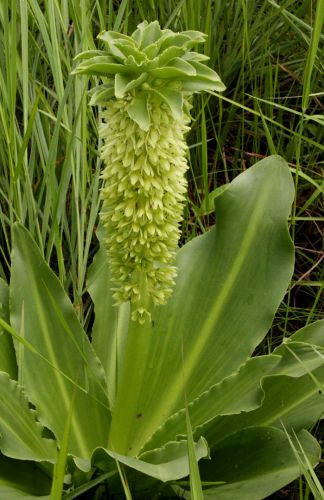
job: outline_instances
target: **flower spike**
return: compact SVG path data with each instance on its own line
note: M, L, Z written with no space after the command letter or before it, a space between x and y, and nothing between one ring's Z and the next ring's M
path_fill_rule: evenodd
M205 42L207 36L197 31L187 31L176 33L168 29L161 29L157 21L150 23L143 21L130 36L111 31L101 32L97 37L104 45L104 50L93 50L81 53L76 58L78 65L72 73L101 76L102 84L91 90L90 105L102 105L105 109L102 114L103 121L99 131L104 143L101 153L105 166L103 173L104 185L101 192L102 204L101 218L106 231L106 242L114 286L114 297L117 305L130 300L132 307L132 319L143 323L149 318L152 304L164 304L171 294L176 274L173 264L180 235L179 224L182 218L186 190L187 146L183 135L189 130L189 98L195 92L216 90L221 92L225 88L216 72L206 66L207 57L191 50L197 44Z

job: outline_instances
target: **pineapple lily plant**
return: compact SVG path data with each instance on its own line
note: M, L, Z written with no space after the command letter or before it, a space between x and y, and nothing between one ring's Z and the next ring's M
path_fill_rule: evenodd
M94 303L94 321L89 340L65 291L25 228L15 225L10 286L0 279L0 463L0 495L4 498L74 498L100 483L107 482L106 497L120 494L123 486L131 498L125 477L137 498L166 497L203 498L190 489L188 476L199 462L204 498L261 500L319 462L320 446L307 430L324 414L324 361L324 321L308 324L267 355L251 356L271 326L276 311L290 283L294 262L293 249L287 223L295 190L287 163L278 156L268 157L241 174L215 197L216 226L177 250L185 184L186 148L183 136L189 124L190 96L195 91L223 89L219 77L202 63L203 56L189 50L205 38L198 32L175 33L161 29L157 23L141 24L131 37L111 32L100 34L107 51L82 53L76 72L102 76L103 84L92 91L92 103L105 106L100 132L104 141L102 156L104 161L100 247L88 271L88 291Z
M76 59L82 61L73 73L101 76L103 83L93 89L90 103L104 105L103 122L99 132L104 142L102 152L105 168L102 176L105 182L102 192L103 204L101 218L106 231L106 241L110 263L111 276L116 286L114 298L118 305L130 300L133 309L132 318L143 323L150 318L150 304L164 304L171 294L176 272L173 265L179 238L179 224L181 220L186 189L185 173L187 168L185 133L188 129L190 104L189 100L193 92L205 90L224 90L224 86L216 73L204 64L207 57L189 49L206 40L205 34L195 31L175 33L168 29L162 30L157 21L151 23L143 22L131 36L110 31L99 34L98 39L104 43L104 50L89 51L79 54Z

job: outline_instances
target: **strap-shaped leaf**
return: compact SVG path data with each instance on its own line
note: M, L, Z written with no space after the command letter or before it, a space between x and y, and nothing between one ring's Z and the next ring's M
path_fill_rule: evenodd
M143 455L142 460L119 454L111 450L102 448L97 448L94 452L91 461L92 466L98 464L105 468L111 468L110 464L112 458L125 465L137 471L150 476L161 481L170 481L186 477L189 473L188 448L187 441L180 441L168 443L163 447ZM195 445L196 460L207 457L209 452L207 444L202 437ZM76 459L76 463L82 470L86 471L90 469L91 465ZM106 467L104 465L106 461Z
M317 420L324 417L324 394L320 392L317 383L324 385L324 363L322 366L314 370L311 377L308 373L306 375L298 377L292 377L285 375L269 376L264 379L262 386L264 393L264 398L262 406L256 410L238 415L226 416L218 417L198 430L197 435L201 433L206 437L211 447L225 436L238 431L252 425L272 426L280 428L284 425L290 432L292 428L296 431L312 426Z
M275 354L280 354L282 358L280 363L273 369L273 374L288 375L292 377L299 377L304 375L307 373L311 375L312 372L323 365L324 365L324 352L323 348L303 342L298 342L290 341L281 345L280 348L275 349ZM322 329L323 334L324 336L324 332Z
M22 389L16 381L10 379L7 373L0 372L0 449L2 453L12 458L39 461L48 461L55 462L57 454L55 441L48 439L42 437L43 426L36 421L36 416L34 411L30 410L28 401Z
M221 382L212 387L198 398L188 405L188 409L191 425L193 429L209 421L217 415L227 415L236 414L253 410L261 406L264 395L261 385L261 379L279 364L281 357L272 355L252 358L245 363L236 374L232 375ZM186 435L186 422L185 418L186 410L182 409L177 413L171 416L157 431L151 439L145 446L144 450L148 450L157 448L162 445L165 441L174 439L179 435Z
M264 399L261 406L253 411L230 417L220 417L201 427L199 431L208 437L211 445L228 433L239 430L249 425L274 425L279 427L284 423L288 429L300 430L304 427L310 427L320 418L324 418L324 397L321 391L321 387L324 383L324 358L313 343L324 344L324 321L319 321L301 329L292 336L289 341L275 349L274 355L280 355L281 359L269 372L262 382L262 388L264 392ZM307 339L310 344L298 341Z
M31 344L40 356L25 347L19 369L19 375L25 386L28 396L37 409L40 422L52 431L60 444L73 401L73 412L69 445L70 453L87 458L96 446L106 444L110 418L106 393L104 372L79 322L73 307L57 278L44 261L37 247L26 230L22 226L16 225L14 233L15 239L12 257L12 277L10 289L11 299L11 323L24 339Z
M231 420L242 427L252 422L256 425L263 424L265 413L269 422L278 424L278 405L269 399L269 392L264 393L263 384L268 388L272 379L276 389L270 393L275 394L279 383L287 383L287 378L281 379L271 378L267 381L262 381L266 376L277 375L289 375L289 377L303 377L302 382L297 381L296 388L300 388L304 384L304 392L292 391L289 399L290 403L284 410L286 422L298 419L298 415L304 415L297 425L297 429L310 425L324 414L324 398L318 394L316 380L306 385L304 382L311 382L312 373L317 377L320 372L316 370L324 365L324 358L315 350L313 345L300 342L294 342L293 338L301 338L306 336L311 343L317 336L318 342L323 342L324 333L323 329L324 323L320 321L313 325L309 325L295 334L289 342L284 344L275 350L275 354L253 358L243 365L238 373L224 380L199 397L189 405L190 416L193 427L201 426L199 433L209 436L211 446L216 435L212 438L203 425L204 421L209 429L214 425L207 422L218 415L232 415L244 412L242 416L235 417ZM166 439L174 439L176 435L185 434L184 409L176 414L171 416L147 444L145 449L157 447ZM221 429L225 426L232 432L232 428L225 419ZM256 409L260 410L250 415L245 413ZM280 401L280 414L285 400ZM262 404L266 404L266 408L261 411ZM294 382L290 380L289 389ZM284 392L280 390L278 397ZM322 378L317 381L321 384ZM267 401L263 401L265 395ZM307 408L304 403L308 403Z

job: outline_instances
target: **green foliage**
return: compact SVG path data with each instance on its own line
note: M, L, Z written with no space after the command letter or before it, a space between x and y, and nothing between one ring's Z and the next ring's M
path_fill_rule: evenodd
M225 87L216 72L200 62L209 58L203 57L198 53L190 51L191 48L206 41L206 35L198 31L191 30L175 33L169 29L161 30L159 23L155 21L150 23L144 20L130 36L112 31L106 31L99 34L98 39L104 43L105 51L86 51L77 55L76 60L81 61L72 73L100 76L104 82L104 90L101 85L93 89L91 104L99 104L107 106L108 100L114 97L118 99L128 98L136 100L128 114L143 130L148 130L150 118L144 120L149 99L159 96L168 106L175 119L182 118L182 95L204 90L223 91ZM180 100L180 105L174 105L176 100Z
M200 62L210 57L208 64L220 74L228 89L217 96L194 96L192 114L195 120L187 139L190 155L190 168L187 174L189 193L183 221L181 245L210 229L215 222L214 200L235 176L274 151L286 159L294 178L296 198L289 224L295 247L295 270L267 336L254 352L261 355L242 365L242 388L251 387L275 366L277 355L268 356L281 341L306 324L319 333L300 333L311 338L321 360L322 322L310 323L323 317L323 279L322 252L323 192L322 163L323 145L322 108L323 70L322 2L283 0L279 2L190 0L154 2L150 0L102 0L68 1L4 0L0 5L0 272L1 318L9 322L8 289L6 282L10 281L13 223L18 220L27 227L45 260L55 272L71 301L84 331L93 333L93 345L105 371L104 377L109 381L108 398L112 405L116 399L117 372L127 335L129 313L127 304L119 310L111 305L111 296L105 295L106 282L96 282L104 270L99 253L92 268L89 289L96 303L96 322L92 330L92 305L85 282L87 268L98 248L95 231L98 221L101 161L98 157L97 111L88 106L87 90L100 82L94 76L90 86L87 77L70 78L74 54L95 49L93 38L106 29L130 34L142 20L159 20L162 29L203 31L209 37L199 48ZM309 466L297 441L313 457L319 451L305 435L298 432L299 426L310 429L320 442L323 437L323 426L312 424L322 413L322 401L318 391L320 378L284 376L283 370L280 377L262 381L270 401L278 390L277 420L267 421L267 402L263 414L254 406L262 400L264 392L258 382L255 391L233 391L232 404L225 402L231 412L239 411L240 403L254 419L282 431L280 401L292 405L284 391L293 394L298 386L299 405L285 415L285 427L296 426L297 440L287 441L280 433L275 435L286 444L286 456L267 462L270 470L287 457L294 472L282 479L281 485L302 473L310 482ZM0 478L1 492L5 499L49 495L53 475L52 466L1 456ZM74 493L66 494L67 498L75 498L84 491L90 496L107 498L113 490L122 497L123 493L114 461L100 461L90 473L79 471L68 456L67 463L75 486ZM132 491L141 487L136 496L151 499L155 494L171 498L189 489L189 480L179 483L180 488L174 496L170 487L124 466L123 470ZM17 381L17 360L33 347L21 338L15 349L2 322L0 334L0 368ZM285 495L309 498L309 487L303 478L284 490ZM193 428L198 421L199 396L189 410ZM261 497L270 489L259 490L247 469L245 479ZM304 369L314 350L300 346ZM288 451L292 444L299 453L299 470ZM246 425L244 414L231 422L235 429ZM221 457L213 453L215 467L225 475ZM304 401L301 386L307 379L309 390ZM174 428L186 418L181 411L174 421ZM218 476L208 471L202 486L207 489L208 478ZM110 99L113 88L107 84L102 89ZM200 281L200 306L204 300L204 284ZM192 278L202 263L198 260L190 273ZM218 400L222 384L216 385L214 399ZM68 424L66 417L59 425L63 434ZM296 358L286 350L285 362ZM43 437L54 439L53 435L45 429ZM253 474L253 455L247 450ZM200 471L208 461L199 460ZM85 388L81 387L70 392L79 394ZM35 359L43 360L34 349ZM101 329L111 335L99 335ZM299 357L296 347L290 349ZM236 336L233 344L241 344ZM272 488L281 487L273 481ZM183 318L177 318L176 328ZM181 434L188 432L183 425Z
M99 250L89 275L89 288L95 304L95 321L90 344L59 281L49 268L26 230L21 225L15 226L15 242L13 251L10 313L11 327L2 319L1 326L14 335L18 367L19 385L3 372L0 387L4 394L12 394L12 411L21 417L14 420L9 408L2 416L1 431L7 439L0 441L1 452L9 457L39 461L44 464L57 461L53 438L60 452L54 475L65 462L71 479L63 488L72 490L88 482L95 469L102 472L113 490L118 492L118 468L115 461L133 471L153 478L151 493L161 482L172 481L173 489L186 497L186 487L175 482L192 472L192 493L201 497L198 471L193 469L194 455L199 462L204 495L222 498L241 498L242 492L260 500L299 475L299 464L287 440L297 438L307 459L306 470L319 461L319 445L305 429L314 423L324 411L324 399L317 389L324 384L323 357L323 321L308 326L298 332L268 356L249 358L266 333L291 276L293 263L293 250L287 229L287 221L293 193L292 180L285 162L277 157L269 157L236 178L216 199L217 224L213 230L185 245L178 253L177 262L179 273L173 299L163 306L156 306L152 312L153 324L142 325L131 321L126 305L116 314L113 310L105 249ZM48 429L51 440L40 435L41 424ZM29 411L26 396L36 407L37 413ZM60 498L58 478L52 498ZM23 383L26 395L15 396ZM200 291L201 281L206 289L203 302ZM25 491L24 487L12 484L13 491ZM106 342L109 348L103 351L99 348ZM287 437L282 424L292 437ZM201 460L210 454L210 460Z

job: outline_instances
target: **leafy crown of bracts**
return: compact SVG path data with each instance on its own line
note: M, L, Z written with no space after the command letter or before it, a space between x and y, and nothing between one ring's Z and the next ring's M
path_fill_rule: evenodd
M195 92L206 91L223 91L225 87L216 72L204 64L209 58L204 55L190 50L195 46L206 41L206 35L198 31L193 30L176 33L169 29L161 29L157 21L149 23L144 20L130 36L112 31L101 32L97 37L105 44L105 50L90 50L79 54L74 60L81 61L73 73L78 74L96 75L103 78L104 83L91 90L91 105L105 105L109 99L122 99L128 96L133 96L132 102L128 108L128 115L145 131L149 129L150 125L149 101L151 96L157 96L169 106L172 113L176 119L182 118L185 97Z

